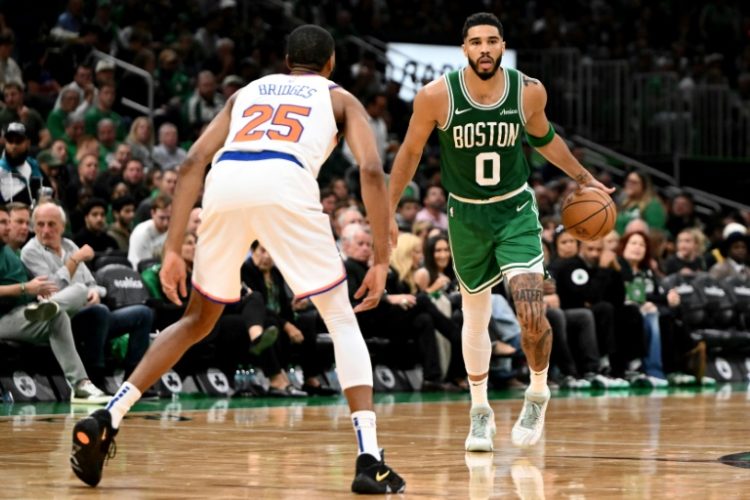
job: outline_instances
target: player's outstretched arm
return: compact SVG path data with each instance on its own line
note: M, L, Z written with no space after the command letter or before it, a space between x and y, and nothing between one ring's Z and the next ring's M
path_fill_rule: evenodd
M525 129L531 141L538 142L534 146L548 161L562 170L579 184L579 186L595 187L609 193L614 192L614 188L608 188L595 179L578 161L573 155L568 147L559 135L554 134L549 141L549 134L553 133L545 112L547 96L544 86L537 80L524 77L523 106L527 120Z
M362 195L373 237L374 263L368 272L359 290L355 291L355 298L360 298L364 296L364 300L355 308L355 313L376 307L384 291L390 254L388 239L389 208L387 202L387 193L382 163L377 151L375 137L369 125L365 109L355 97L343 89L337 88L331 91L333 109L337 122L344 124L344 136L359 166Z
M172 203L172 208L167 237L164 248L164 256L160 279L166 295L173 302L181 306L180 296L187 296L185 264L181 257L181 246L189 215L201 192L206 169L213 156L223 145L229 131L231 112L234 99L230 98L218 115L214 118L190 149L178 172L177 186Z

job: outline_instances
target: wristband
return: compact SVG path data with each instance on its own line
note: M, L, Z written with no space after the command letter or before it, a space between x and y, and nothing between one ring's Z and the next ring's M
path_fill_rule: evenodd
M26 295L26 287L24 282L20 283L21 293L21 295Z
M539 148L545 146L550 143L553 139L555 134L555 130L550 122L548 132L542 137L536 137L526 133L527 140L530 145L536 148Z

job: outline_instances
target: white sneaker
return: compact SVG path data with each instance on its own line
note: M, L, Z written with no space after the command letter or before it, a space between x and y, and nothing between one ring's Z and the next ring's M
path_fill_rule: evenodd
M512 429L511 435L511 439L514 445L524 447L533 446L538 442L542 435L544 427L545 414L551 394L549 388L546 386L543 393L533 393L528 388L525 392L524 403L520 414Z
M648 378L654 388L665 388L669 386L669 382L665 379L660 378L653 376L648 376Z
M98 405L102 405L108 403L111 398L93 384L90 380L86 379L78 383L72 391L71 398L71 403L78 403Z
M465 451L476 451L493 452L493 439L496 433L496 427L494 419L494 413L490 406L485 404L473 406L470 411L471 424L469 434L465 442Z

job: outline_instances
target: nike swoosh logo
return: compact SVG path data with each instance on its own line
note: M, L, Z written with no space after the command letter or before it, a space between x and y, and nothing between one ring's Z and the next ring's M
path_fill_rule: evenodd
M377 482L380 482L384 480L390 473L390 471L389 470L384 473L385 474L376 473L376 477L375 478Z
M456 109L455 114L458 115L462 114L471 110L471 108L467 108L460 110Z
M528 204L530 200L521 205L516 208L516 211L519 212Z

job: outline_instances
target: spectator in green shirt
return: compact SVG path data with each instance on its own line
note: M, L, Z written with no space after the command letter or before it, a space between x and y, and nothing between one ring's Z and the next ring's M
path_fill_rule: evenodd
M666 212L664 207L654 191L650 175L633 169L626 177L624 187L624 196L619 208L615 228L619 234L623 234L628 223L634 219L642 219L647 223L649 228L661 231L665 231L666 223Z
M121 141L124 137L124 133L122 127L122 117L112 109L115 102L116 94L115 86L111 84L105 83L100 88L93 106L87 110L84 116L86 134L96 136L97 126L98 122L105 118L112 120L116 127L117 131L117 139Z
M74 89L70 88L66 88L62 91L60 107L51 111L47 119L47 127L53 140L62 138L65 134L65 122L70 113L74 112L80 103L80 94Z

